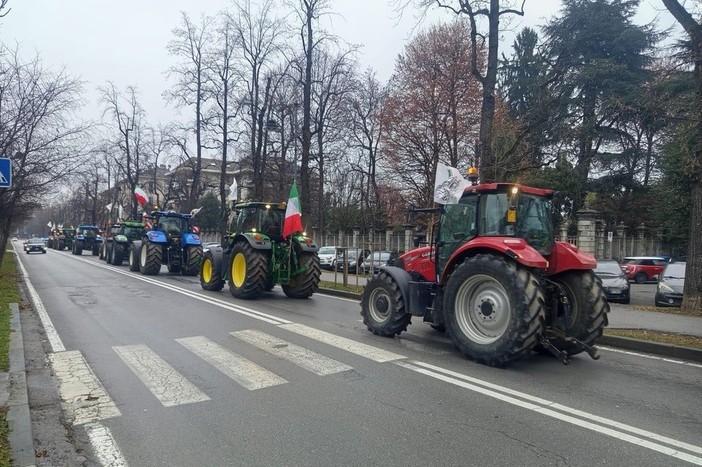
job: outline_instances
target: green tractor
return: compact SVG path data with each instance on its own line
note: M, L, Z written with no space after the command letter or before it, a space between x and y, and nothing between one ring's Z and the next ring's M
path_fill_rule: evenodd
M237 214L234 230L226 235L222 246L216 246L205 251L200 270L200 282L203 289L213 291L221 290L227 280L231 294L236 298L247 299L255 299L265 291L270 291L276 284L280 284L285 294L291 298L309 298L317 291L321 273L317 246L311 238L299 233L293 233L287 240L282 237L282 229L286 207L285 203L274 204L262 202L246 202L235 205L234 209Z
M72 250L75 237L76 229L71 227L72 228L59 228L54 230L53 235L52 247L53 249L62 251L66 249Z
M113 223L107 230L107 237L103 245L103 249L100 256L104 260L109 264L116 265L122 265L125 259L127 259L129 251L133 242L141 239L145 232L145 225L141 222L129 220Z

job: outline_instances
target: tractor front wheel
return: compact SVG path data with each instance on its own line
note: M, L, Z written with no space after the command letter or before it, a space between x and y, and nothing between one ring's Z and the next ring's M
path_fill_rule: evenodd
M75 255L82 255L83 247L83 243L79 241L75 241L73 244L73 249L72 253Z
M407 327L411 322L411 315L406 311L403 297L397 282L387 273L382 271L370 279L365 286L361 302L361 315L368 330L379 336L392 337L406 331Z
M232 295L237 298L246 299L254 299L261 295L265 289L268 276L268 259L264 252L255 249L247 242L238 242L233 247L230 268L229 288Z
M586 350L583 345L592 346L603 333L603 329L608 323L607 313L609 312L609 305L606 299L600 279L590 270L567 272L552 280L561 285L563 296L558 302L558 308L555 313L553 326L564 332L566 336L571 336L583 344L558 336L549 340L557 348L573 355Z
M204 253L200 268L200 282L202 289L210 291L221 291L225 282L222 280L220 271L216 268L213 255L209 250Z
M109 263L116 266L122 265L124 258L124 250L125 246L121 244L114 244L111 249L111 254L108 260Z
M194 245L186 248L185 252L185 267L181 269L181 274L185 276L197 276L200 270L200 264L202 260L203 256L203 249L201 245Z
M300 254L298 258L298 265L305 270L292 278L288 284L282 284L281 286L285 294L290 298L300 298L302 299L311 297L318 289L321 275L321 270L318 257L316 253L310 253L306 252Z
M149 241L142 245L141 249L141 253L139 257L139 268L141 273L145 275L156 275L160 272L162 260L162 249L161 245L153 243Z
M141 254L141 247L136 245L131 245L129 249L128 262L129 270L134 272L139 271L140 267L139 263Z
M544 328L545 315L544 306L544 293L534 274L522 267L501 257L483 254L466 259L451 275L447 283L444 301L446 308L446 329L454 344L464 356L479 363L495 366L502 366L529 353L538 343Z

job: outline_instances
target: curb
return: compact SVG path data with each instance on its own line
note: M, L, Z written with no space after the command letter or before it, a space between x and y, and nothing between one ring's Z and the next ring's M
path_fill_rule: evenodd
M689 360L695 362L702 363L702 350L686 347L637 339L604 335L598 339L596 345L604 345L628 350L648 353L666 357L676 358ZM350 292L339 291L334 289L319 288L319 292L327 295L360 300L363 295Z
M24 349L18 303L9 304L12 316L10 321L11 329L11 337L9 349L10 371L7 383L9 396L7 401L8 411L7 417L9 428L9 442L11 447L13 466L34 466L36 461L30 413L28 402L28 396L25 366Z

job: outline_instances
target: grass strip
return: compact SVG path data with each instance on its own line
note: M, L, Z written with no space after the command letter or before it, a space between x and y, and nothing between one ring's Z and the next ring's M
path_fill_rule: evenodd
M9 307L10 303L20 303L20 297L18 283L18 275L15 255L7 251L4 256L2 265L0 267L0 372L5 372L9 371L9 363L10 323L11 313ZM0 407L0 466L11 466L11 448L9 442L9 427L7 419L8 407Z
M674 334L648 330L636 329L614 329L606 328L603 333L606 335L630 338L673 345L687 347L697 349L702 349L702 338L695 336Z

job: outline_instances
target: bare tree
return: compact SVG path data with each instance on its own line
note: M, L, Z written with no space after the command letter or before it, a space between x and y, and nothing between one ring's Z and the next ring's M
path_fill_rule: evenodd
M175 102L178 107L194 107L194 117L193 127L184 130L180 138L175 139L176 145L180 148L183 160L187 161L192 173L192 181L189 185L183 204L186 210L194 208L197 201L203 193L203 188L200 182L202 167L202 154L204 146L204 109L209 96L207 89L206 59L207 55L207 49L212 42L211 26L213 20L205 16L201 17L200 25L195 25L186 14L181 12L181 25L173 30L174 39L169 42L168 51L182 61L168 70L168 77L176 79L173 87L164 93L169 102ZM194 131L195 137L195 152L188 150L190 131Z
M0 265L3 259L9 235L13 226L26 219L42 204L42 197L59 181L63 181L74 171L78 160L86 154L81 137L88 126L74 123L72 119L73 113L81 104L81 86L79 81L67 75L65 71L52 72L44 68L38 55L26 62L21 59L17 50L9 50L3 47L0 51L0 154L10 157L12 166L12 185L8 188L0 188Z
M696 121L695 137L696 143L690 158L688 172L692 181L688 251L688 264L686 270L685 288L682 309L689 312L699 312L702 308L702 21L694 19L691 9L687 9L677 0L661 0L665 6L689 36L694 62L694 74L696 93L696 102L694 106L697 114L690 117Z

